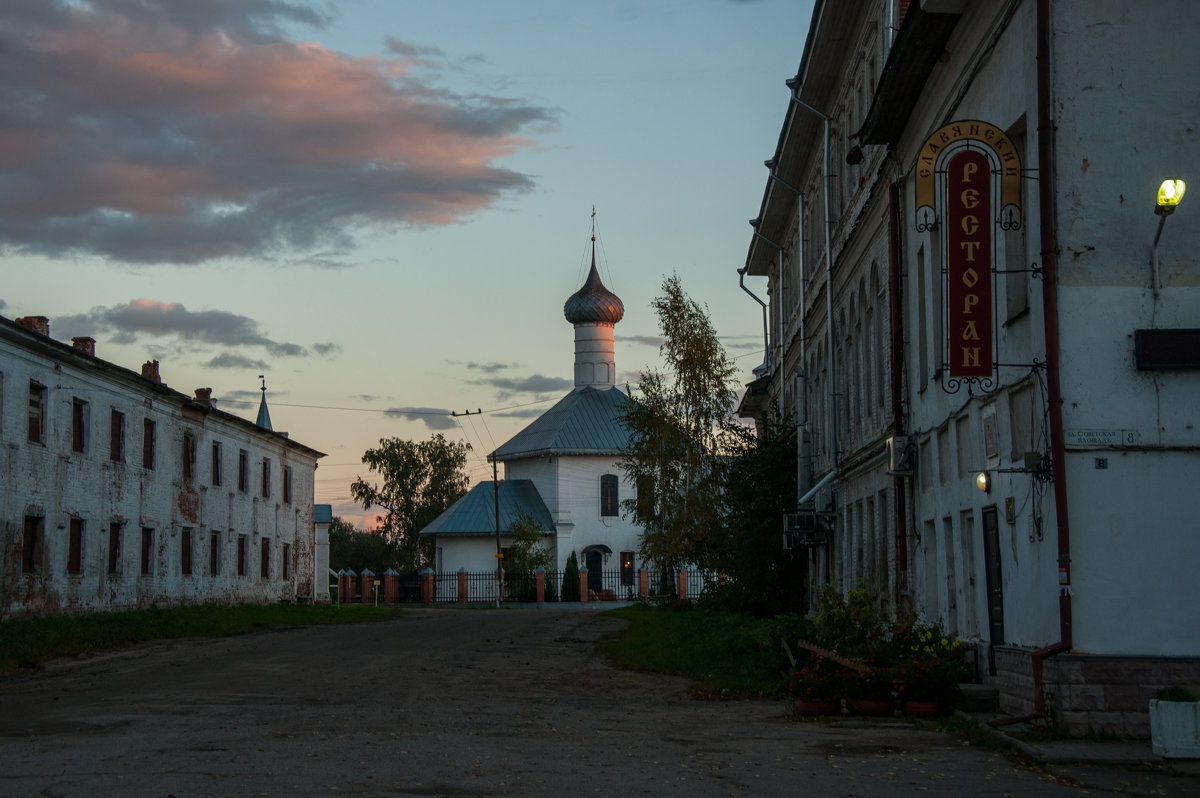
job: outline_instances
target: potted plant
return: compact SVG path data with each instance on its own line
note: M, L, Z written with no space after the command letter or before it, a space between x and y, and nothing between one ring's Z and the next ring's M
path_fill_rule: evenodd
M842 674L822 657L817 656L803 668L792 672L790 682L795 708L799 714L812 715L838 714L841 710Z
M1155 755L1167 758L1190 759L1200 758L1200 697L1186 688L1174 687L1161 690L1149 702L1152 748Z
M845 686L848 709L855 714L866 715L885 716L894 714L896 697L901 691L902 683L890 668L870 667L861 672L850 672L846 679Z

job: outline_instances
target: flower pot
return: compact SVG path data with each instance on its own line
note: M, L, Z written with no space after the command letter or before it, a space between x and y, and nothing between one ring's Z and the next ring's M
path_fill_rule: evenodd
M1153 754L1167 758L1200 759L1200 702L1180 702L1150 699L1149 706Z
M795 699L794 706L797 713L803 715L826 715L839 714L841 710L841 702L837 699Z
M948 704L941 701L913 699L906 699L901 702L901 707L903 714L915 717L938 717L948 714L950 710Z
M846 703L848 708L853 714L868 716L890 716L894 714L895 705L892 699L881 699L849 698Z

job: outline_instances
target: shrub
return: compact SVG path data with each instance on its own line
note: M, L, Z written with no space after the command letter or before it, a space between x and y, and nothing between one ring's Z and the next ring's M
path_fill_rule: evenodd
M571 551L566 563L563 576L563 584L561 590L562 601L567 602L573 601L578 602L581 598L580 593L578 560L575 552Z

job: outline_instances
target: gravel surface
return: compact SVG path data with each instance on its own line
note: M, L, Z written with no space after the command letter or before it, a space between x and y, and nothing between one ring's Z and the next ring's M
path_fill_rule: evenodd
M78 659L56 661L37 673L0 679L0 796L440 795L777 796L1005 795L1044 796L1124 794L1196 795L1200 781L1123 773L1119 792L1098 773L1081 768L1073 783L940 733L920 730L901 720L797 722L784 701L703 702L690 698L685 680L611 669L596 651L598 641L624 624L593 609L413 609L387 622L274 630L231 638L160 643Z

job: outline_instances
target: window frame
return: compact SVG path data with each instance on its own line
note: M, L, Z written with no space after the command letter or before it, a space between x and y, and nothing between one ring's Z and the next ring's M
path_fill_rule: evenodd
M614 474L605 474L600 477L600 514L601 518L612 517L619 517L620 513L619 494L619 477Z
M185 576L189 577L193 575L193 529L190 527L182 527L180 533L180 568L181 576Z
M248 464L249 452L244 449L240 449L238 459L238 491L244 493L248 493Z
M110 446L109 461L125 463L125 414L115 408L110 408Z
M109 525L109 538L107 556L107 575L118 575L122 573L122 550L123 522L111 521Z
M139 572L140 576L154 576L154 557L155 531L154 527L142 526L141 531L140 565Z
M24 526L22 540L22 574L35 576L42 573L42 562L45 544L45 520L44 516L25 515L24 520Z
M46 419L47 389L45 385L30 378L27 406L27 442L44 446L46 445Z
M222 483L222 447L220 441L213 440L211 450L211 482L212 486L219 487Z
M155 470L156 448L156 422L148 417L143 419L143 432L142 465L144 469L151 470Z
M78 397L72 397L72 452L82 454L86 453L87 447L87 436L88 402Z
M83 519L78 517L71 517L69 521L66 574L73 576L83 575L83 539L85 532L85 523Z
M181 448L181 474L183 479L190 482L194 480L196 472L196 458L197 446L195 434L189 431L184 431L182 435Z

